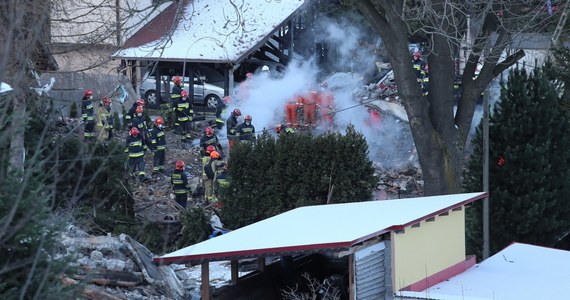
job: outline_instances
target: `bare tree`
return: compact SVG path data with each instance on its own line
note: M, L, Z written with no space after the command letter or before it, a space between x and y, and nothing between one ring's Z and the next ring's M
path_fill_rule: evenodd
M392 65L399 93L408 116L423 173L426 195L455 193L461 191L460 184L465 147L477 102L482 93L493 79L522 58L526 54L521 50L504 55L516 34L532 32L548 32L548 26L556 21L557 15L550 16L544 2L499 0L494 1L428 0L402 1L387 0L352 1L386 43L388 58ZM429 66L429 95L423 96L413 68L409 50L410 38L421 41L426 45L427 59ZM462 67L462 90L454 113L454 77ZM477 75L478 65L482 67Z

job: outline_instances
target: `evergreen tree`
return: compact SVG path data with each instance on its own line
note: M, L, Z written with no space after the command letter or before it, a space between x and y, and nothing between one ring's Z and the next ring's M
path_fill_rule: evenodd
M369 200L378 180L374 175L372 163L367 156L368 148L365 138L350 125L345 134L333 133L316 136L309 134L301 134L283 135L276 139L268 133L261 134L255 143L240 143L233 147L229 162L229 172L231 179L229 187L219 195L223 204L222 213L224 221L229 228L237 228L264 219L300 206L363 201Z
M570 211L570 134L570 124L567 116L560 108L559 92L541 69L528 76L525 70L515 69L510 72L508 83L502 87L500 101L494 107L490 116L489 139L490 240L490 254L496 253L513 242L523 242L537 245L554 246L557 241L570 227L570 220L567 216ZM464 185L467 191L482 191L482 137L480 124L474 142L475 148L464 177ZM479 248L482 244L481 222L482 216L482 203L477 203L468 212L467 222L468 226L467 243L470 253L480 254Z

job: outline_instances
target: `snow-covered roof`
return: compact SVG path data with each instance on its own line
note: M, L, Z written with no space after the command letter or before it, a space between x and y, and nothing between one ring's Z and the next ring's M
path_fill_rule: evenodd
M446 195L392 200L381 200L351 203L322 205L301 207L235 230L225 234L153 259L163 263L180 263L238 259L248 257L282 255L286 253L311 252L333 249L345 249L393 230L399 230L405 227L457 207L486 197L487 193L467 193L463 194Z
M158 60L205 62L234 62L239 61L255 50L260 45L270 38L272 34L286 23L305 2L305 0L294 0L278 1L256 0L238 1L222 0L187 0L183 2L182 13L178 22L176 15L178 1L173 3L127 40L123 48L112 55L113 58Z
M499 300L506 300L515 299L519 300L550 299L570 299L570 251L549 248L519 243L513 243L508 247L466 271L448 280L435 285L424 291L418 292L401 292L397 294L406 297L420 297L416 299L434 299L449 300L453 299L472 300L488 299Z

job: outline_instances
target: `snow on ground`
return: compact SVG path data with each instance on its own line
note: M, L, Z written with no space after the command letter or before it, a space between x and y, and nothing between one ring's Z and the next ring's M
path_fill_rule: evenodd
M209 263L209 279L210 285L219 288L223 286L227 285L231 283L231 261L216 261ZM183 265L173 265L173 269L174 269L178 275L180 272L184 272L188 278L196 282L199 287L201 284L201 265L197 265L189 268ZM238 272L238 277L241 277L251 272Z

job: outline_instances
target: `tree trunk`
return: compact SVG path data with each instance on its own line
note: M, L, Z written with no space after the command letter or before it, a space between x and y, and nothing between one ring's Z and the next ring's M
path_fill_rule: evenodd
M10 127L12 139L10 143L10 168L15 171L18 170L23 172L24 170L25 152L24 145L26 117L26 107L24 99L19 99L19 97L14 97L13 106L13 110Z
M409 13L403 11L406 5L396 0L362 0L353 2L372 27L384 40L389 60L393 68L399 96L407 113L423 176L425 195L449 194L461 192L461 180L463 165L464 147L467 141L477 101L482 93L494 77L518 61L525 53L520 51L499 62L499 58L512 38L505 28L497 29L497 17L491 10L487 15L463 71L463 81L462 93L457 104L457 113L454 112L455 98L454 83L456 71L457 48L463 33L459 27L465 24L464 16L449 8L449 3L441 0L415 3L429 13L431 19L415 20L428 26L433 32L424 34L429 38L429 95L423 96L413 67L408 38L410 34L408 25L402 16ZM485 63L477 79L473 79L474 72L480 59ZM488 40L493 32L499 32L497 39L489 46ZM480 57L485 54L484 61Z

